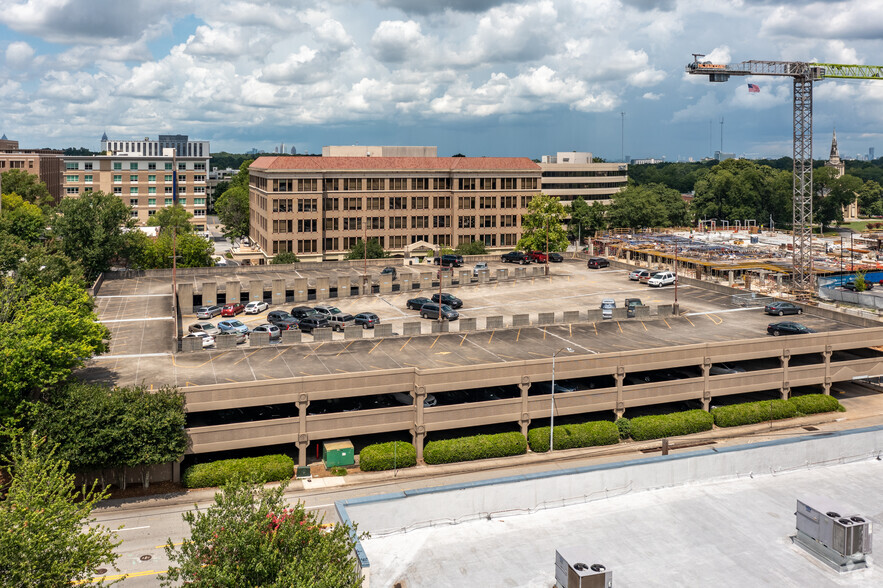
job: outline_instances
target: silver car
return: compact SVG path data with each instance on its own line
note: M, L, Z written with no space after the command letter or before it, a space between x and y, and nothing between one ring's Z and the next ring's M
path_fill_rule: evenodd
M209 335L214 336L219 335L222 331L211 322L197 322L189 325L188 329L189 333L196 333L203 332Z
M349 313L340 313L331 315L328 319L330 325L333 330L342 332L347 327L355 325L355 317Z
M196 309L196 317L202 319L210 319L221 314L222 307L218 305L211 305L207 306L202 306Z
M613 314L612 310L616 308L616 304L614 299L607 298L602 300L600 307L602 311L602 319L613 319Z
M473 276L478 276L480 271L489 269L488 266L487 262L478 262L474 265L473 270Z

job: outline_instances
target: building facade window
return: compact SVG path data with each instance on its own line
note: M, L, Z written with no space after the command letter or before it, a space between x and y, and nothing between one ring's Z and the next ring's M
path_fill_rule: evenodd
M65 166L67 170L78 170L79 166L78 162L66 162Z
M411 197L411 208L417 210L429 209L429 197L423 196L425 197Z

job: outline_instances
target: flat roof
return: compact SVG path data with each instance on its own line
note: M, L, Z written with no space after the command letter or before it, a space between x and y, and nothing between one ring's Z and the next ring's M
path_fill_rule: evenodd
M393 171L518 171L541 172L541 167L528 158L524 157L348 157L295 156L260 156L248 168L252 170L293 171L375 171L380 170Z

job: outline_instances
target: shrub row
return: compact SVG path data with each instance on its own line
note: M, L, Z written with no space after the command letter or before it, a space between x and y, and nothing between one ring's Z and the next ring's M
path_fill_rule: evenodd
M524 454L527 449L527 441L520 431L488 435L479 435L454 439L428 442L424 449L424 461L428 464L437 464L467 461Z
M713 425L714 419L710 413L698 409L663 415L643 416L630 419L629 426L631 437L637 441L642 441L660 438L677 436L711 430Z
M182 483L185 487L194 488L221 486L238 477L245 480L251 480L260 483L290 479L293 475L294 469L294 462L292 458L285 455L276 454L258 457L222 460L195 465L187 468L182 478Z
M578 424L567 424L554 427L554 449L558 450L565 449L608 445L615 444L619 441L620 433L615 423L607 421L597 421ZM549 450L550 427L539 427L528 431L528 440L531 450L535 452L545 452Z
M799 414L806 415L819 413L845 410L836 398L832 396L821 394L810 394L806 395L792 397L787 401L794 405Z
M400 441L390 442L370 445L363 448L359 455L361 471L378 471L416 466L416 450L411 443Z
M770 400L766 401L752 402L713 408L711 412L715 424L720 427L728 427L758 423L771 420L775 420L794 417L798 412L796 406L788 400Z

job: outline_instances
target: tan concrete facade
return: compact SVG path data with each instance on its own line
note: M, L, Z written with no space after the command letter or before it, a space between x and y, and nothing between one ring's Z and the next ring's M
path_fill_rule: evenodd
M103 155L91 157L69 156L64 158L64 197L75 197L88 191L101 191L119 196L125 204L131 207L131 215L142 225L146 225L149 219L157 210L173 204L173 157L154 156L150 157L120 155ZM178 157L178 200L188 212L194 215L191 221L198 230L204 230L207 202L207 177L210 158Z
M293 251L302 259L340 259L360 238L379 239L384 250L404 255L408 246L423 241L433 245L452 248L461 243L481 240L491 250L512 250L521 235L521 219L531 199L540 192L540 167L526 158L348 157L335 157L261 157L250 166L251 239L270 257L284 251Z
M47 150L16 150L0 151L0 173L14 169L18 169L37 176L47 187L55 202L59 203L63 195L63 156L61 151Z
M626 187L628 179L626 163L594 163L592 154L587 152L560 152L555 156L544 156L540 165L542 169L542 181L541 188L544 194L558 197L562 203L568 204L580 196L589 203L599 201L603 204L609 204L613 196Z

